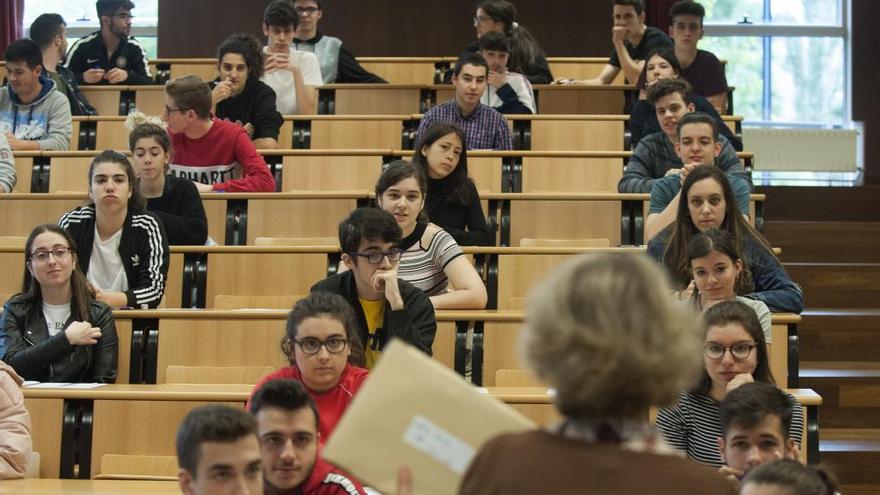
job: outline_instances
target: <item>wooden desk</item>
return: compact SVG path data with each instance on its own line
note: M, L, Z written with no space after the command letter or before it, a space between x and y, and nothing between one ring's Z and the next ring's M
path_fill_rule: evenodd
M108 495L131 494L158 495L178 495L180 491L177 481L140 481L118 480L84 480L62 479L26 479L24 480L8 480L0 483L0 494L33 495Z
M618 84L597 86L577 85L554 85L533 85L538 114L582 114L611 115L628 114L627 103L627 93L632 98L637 97L637 90L634 85ZM434 92L433 100L427 103L431 106L450 100L454 95L454 88L450 85L436 85L428 88Z
M376 74L392 84L418 84L427 85L440 82L444 72L450 68L455 61L457 57L357 57L358 61L366 70ZM211 80L215 78L217 73L217 60L213 58L162 58L149 61L151 69L155 71L157 83L162 84L168 80L188 75L195 75L204 80Z
M610 61L609 57L547 57L548 64L554 77L559 78L582 80L596 78ZM621 69L613 80L612 84L624 84L626 79Z
M54 442L39 442L34 447L39 452L58 451L63 459L73 459L75 451L79 460L79 478L86 479L95 476L103 454L175 456L174 440L177 429L184 416L192 409L207 404L222 404L243 409L253 385L196 385L164 384L159 385L105 385L92 389L38 388L25 387L23 391L28 407L34 400L51 400L63 405L65 413L60 425L63 434L54 438ZM546 388L519 391L515 388L488 389L488 393L499 398L543 426L557 418ZM34 429L59 429L59 417L34 416L32 420ZM63 464L60 477L73 478L74 464Z
M357 57L358 62L367 70L381 77L392 84L417 84L426 85L440 83L446 71L455 63L455 57Z
M136 109L150 115L160 115L164 109L164 85L113 85L103 86L81 85L80 88L84 95L95 108L100 116L126 116L132 111Z
M285 116L279 138L280 146L290 146L296 149L358 149L381 148L412 148L414 132L412 118L412 113L390 115L386 114L368 115L328 115L306 116Z

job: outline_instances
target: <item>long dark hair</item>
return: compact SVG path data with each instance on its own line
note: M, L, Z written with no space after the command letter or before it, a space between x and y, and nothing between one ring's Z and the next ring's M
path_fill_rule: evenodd
M365 349L361 343L356 322L356 317L350 304L341 295L320 291L310 293L307 297L296 302L288 316L286 327L286 333L281 342L281 349L288 358L291 365L296 365L294 354L291 352L298 332L299 325L306 319L310 317L325 316L339 321L345 329L350 351L348 362L354 366L365 367Z
M423 155L423 150L430 147L439 139L450 134L455 134L461 142L461 152L457 165L453 170L443 181L442 195L453 202L463 205L467 204L469 186L472 182L468 174L466 138L460 128L454 124L441 122L437 122L429 127L420 137L415 149L412 159L412 166L421 170L422 174L432 180L429 175L429 165L427 157Z
M482 10L495 21L504 24L504 34L509 37L511 47L508 66L511 70L526 74L534 73L538 58L545 54L531 33L523 26L517 22L517 9L513 4L505 0L485 0L477 7Z
M735 196L726 175L719 167L706 165L698 167L689 173L681 189L679 205L674 223L666 229L671 231L669 241L664 252L663 261L672 277L674 285L679 289L687 286L691 279L689 261L687 255L687 245L691 238L699 232L690 215L687 198L690 190L696 182L706 179L712 179L721 187L726 207L724 220L719 228L732 235L738 252L745 253L743 240L746 236L775 258L771 247L764 237L745 220L738 209ZM748 266L748 258L742 259Z
M423 198L427 198L427 180L426 176L421 169L416 167L408 161L402 160L396 160L391 162L387 165L378 179L375 188L376 201L378 206L379 200L386 190L403 180L411 177L415 179L422 194ZM420 223L426 223L429 221L423 207L416 220Z
M755 382L766 383L775 385L775 381L770 370L769 361L764 333L761 325L754 310L750 307L740 302L734 301L726 301L717 304L708 309L703 316L705 332L705 336L712 327L736 324L742 327L756 343L755 351L757 354L756 365L753 375ZM692 392L707 395L711 392L712 382L704 366L701 379L697 386Z
M129 160L126 156L118 152L111 150L104 150L93 159L90 165L88 173L89 190L91 190L91 186L95 168L102 163L114 163L119 165L126 174L131 194L127 204L129 212L139 212L144 210L146 205L146 201L141 194L139 186L134 169ZM94 200L90 203L94 206Z
M754 289L754 284L750 272L732 235L728 231L713 228L706 231L695 234L688 243L687 250L687 255L689 266L694 259L708 256L712 251L716 251L730 258L732 262L741 261L743 265L742 269L735 282L734 290L735 294L743 295L751 293ZM695 290L695 297L698 295Z
M54 224L43 224L34 228L27 239L24 252L25 264L22 286L22 291L14 297L15 302L28 303L30 311L37 317L42 311L42 294L39 282L34 278L29 267L32 262L31 258L33 246L36 237L47 232L57 234L62 237L70 250L71 261L73 269L70 280L71 286L71 314L79 321L91 321L90 306L95 297L95 293L85 276L78 268L76 243L69 232Z

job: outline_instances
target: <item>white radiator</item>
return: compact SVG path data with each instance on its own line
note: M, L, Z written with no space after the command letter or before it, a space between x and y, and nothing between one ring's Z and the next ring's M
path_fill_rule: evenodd
M755 171L764 171L855 172L857 167L857 145L858 131L851 129L787 129L765 128L743 128L743 140L744 150L755 154Z

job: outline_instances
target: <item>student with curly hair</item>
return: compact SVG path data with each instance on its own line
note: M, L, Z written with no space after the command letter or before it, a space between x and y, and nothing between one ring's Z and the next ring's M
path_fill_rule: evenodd
M274 149L278 147L278 140L282 119L276 108L276 95L273 89L259 79L264 75L264 63L265 59L260 42L250 33L237 33L230 36L219 46L217 54L218 64L218 76L212 83L212 103L216 117L237 123L243 127L253 141L256 149Z

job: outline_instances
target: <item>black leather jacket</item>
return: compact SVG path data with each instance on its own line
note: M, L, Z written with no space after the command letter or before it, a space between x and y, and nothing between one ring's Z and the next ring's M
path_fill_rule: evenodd
M41 308L34 311L32 302L22 302L15 296L4 307L0 332L0 355L4 361L15 369L18 374L27 380L46 382L56 382L115 383L117 375L118 338L111 308L102 302L94 301L90 305L91 325L101 329L102 335L95 345L75 346L70 344L63 331L53 336L49 336L48 327ZM76 320L72 314L66 323L65 328Z

